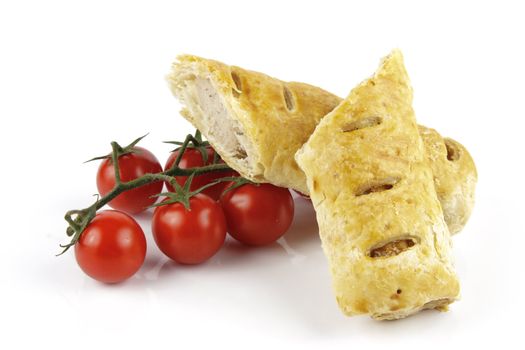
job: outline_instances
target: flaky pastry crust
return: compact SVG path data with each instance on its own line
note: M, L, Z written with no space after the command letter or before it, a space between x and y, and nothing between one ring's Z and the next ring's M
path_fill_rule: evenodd
M395 51L384 59L376 74L356 87L342 103L322 119L307 142L297 153L296 160L306 175L310 194L315 208L324 251L329 260L337 302L346 315L367 314L376 319L395 319L402 318L426 308L446 309L447 305L457 299L459 294L459 283L452 264L451 251L451 239L435 189L432 169L425 153L425 147L419 134L412 106L412 91L400 51Z

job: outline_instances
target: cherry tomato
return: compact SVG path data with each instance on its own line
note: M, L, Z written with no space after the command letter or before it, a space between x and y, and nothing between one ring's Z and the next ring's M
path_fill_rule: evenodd
M141 147L133 147L134 152L126 154L119 157L118 162L120 170L120 177L123 182L129 181L149 173L157 173L162 171L161 165L155 156L147 150ZM122 193L113 200L109 202L109 206L115 209L124 211L133 214L143 211L149 206L155 203L156 198L152 196L160 193L163 186L162 182L156 182L133 189ZM110 192L115 186L115 172L111 159L105 159L100 165L97 174L97 185L100 195L103 196Z
M226 217L228 227L228 231L232 237L245 244L257 246L269 244L280 238L289 228L292 222L294 214L294 203L291 195L288 189L274 186L270 184L260 184L258 185L246 184L229 191L225 192L220 200L222 206Z
M210 147L206 147L207 155L207 160L205 165L204 163L202 155L196 148L187 148L184 153L179 164L179 167L184 169L204 166L213 164L213 162L215 151ZM234 171L218 171L200 175L193 178L190 188L190 190L195 190L219 178L226 177L238 176L238 173ZM225 188L230 185L226 182L222 182L208 188L200 192L209 196L215 200L219 199ZM178 151L171 153L165 165L165 170L170 169L174 163L178 155ZM185 176L177 176L176 180L182 187L188 178ZM167 183L167 187L170 192L174 192L174 188L171 184ZM223 163L225 162L219 159L219 163Z
M209 196L202 194L198 194L190 198L190 210L186 209L182 203L175 203L159 206L155 209L152 221L152 230L155 241L160 250L166 255L177 262L184 264L199 264L213 256L223 244L226 236L226 221L221 206Z
M96 280L107 283L115 283L120 282L132 276L143 264L146 252L146 239L141 228L133 218L123 212L108 210L97 214L84 230L75 246L75 255L78 264L85 273Z

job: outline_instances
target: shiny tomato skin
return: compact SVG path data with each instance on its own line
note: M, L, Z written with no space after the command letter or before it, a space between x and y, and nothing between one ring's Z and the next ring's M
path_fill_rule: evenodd
M152 231L156 244L163 253L176 262L183 264L199 264L213 256L223 245L226 235L226 221L221 207L218 202L203 194L198 194L190 198L190 210L186 209L182 203L175 203L158 206L155 210L152 221Z
M202 155L196 148L187 148L184 153L179 164L180 168L185 169L204 166L213 164L213 161L215 152L212 147L206 147L207 155L207 160L205 165L203 160ZM238 176L238 173L234 171L218 171L200 175L193 178L190 188L193 191L219 178L226 177ZM201 191L215 200L218 200L225 189L229 184L226 182L222 182ZM165 170L171 169L178 155L178 151L176 151L171 153L165 165ZM187 180L187 176L177 176L176 179L179 185L183 186ZM169 192L175 192L172 184L166 183ZM218 163L225 163L220 159Z
M229 234L234 238L247 245L258 246L266 245L274 242L287 232L292 223L294 214L294 204L293 199L288 189L279 187L269 184L245 184L223 194L220 200L222 206L226 217Z
M134 147L135 152L120 156L118 160L122 182L126 182L135 179L148 173L158 173L162 171L162 167L156 157L149 151L141 147ZM162 191L163 183L159 181L124 192L108 203L112 208L134 214L144 211L149 206L155 203L157 198L152 196L158 194ZM115 172L111 159L104 159L100 165L97 174L97 185L100 195L103 196L110 192L115 186Z
M117 283L125 280L137 272L144 262L146 251L146 240L143 231L136 221L125 213L113 210L98 212L83 232L75 246L75 256L78 264L87 275L101 282L108 283Z

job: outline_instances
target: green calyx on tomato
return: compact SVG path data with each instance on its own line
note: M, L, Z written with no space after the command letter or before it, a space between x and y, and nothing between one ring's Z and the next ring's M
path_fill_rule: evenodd
M203 141L200 131L196 130L194 135L190 137L189 142L171 141L164 141L164 143L173 144L179 146L181 146L171 151L172 153L179 152L177 157L174 163L174 165L178 166L186 149L195 149L201 154L204 165L208 163L208 149L210 145L208 141ZM213 157L212 165L216 163L221 159L215 151Z
M190 187L194 176L192 173L188 178L184 185L185 186L180 186L178 182L174 178L170 179L170 184L175 187L175 192L166 192L158 194L157 197L164 196L166 197L166 199L158 203L151 205L151 207L156 207L176 203L181 203L185 209L190 210L190 198L195 195L201 191L190 191Z
M91 161L108 159L113 160L115 155L117 159L121 156L127 154L141 152L135 146L143 139L150 134L148 133L138 138L137 138L125 147L120 146L117 142L112 142L112 147L114 143L115 145L114 149L116 150L115 154L111 153L103 156L98 156L90 159L84 162L85 163L91 162Z

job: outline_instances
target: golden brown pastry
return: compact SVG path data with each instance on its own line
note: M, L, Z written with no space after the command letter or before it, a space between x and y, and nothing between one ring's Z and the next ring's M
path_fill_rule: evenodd
M286 83L263 74L193 56L180 56L168 79L172 92L185 106L182 115L192 123L203 134L225 162L245 177L257 182L269 182L279 186L293 188L306 194L307 190L304 174L299 169L293 158L295 153L308 138L321 118L333 109L341 101L338 97L316 87L301 83Z
M292 188L308 195L305 176L294 160L295 153L306 141L320 120L341 102L341 98L317 87L302 83L284 82L266 75L195 56L180 56L168 78L172 92L185 106L182 115L199 129L226 162L243 176L257 182L269 182L279 186ZM458 143L450 140L457 147L459 158L452 161L446 160L445 142L430 131L427 138L424 134L428 157L437 161L432 163L439 195L448 225L454 233L460 230L466 222L472 209L476 177L475 166L465 148ZM429 129L421 127L422 132Z
M384 59L376 74L356 87L344 101L321 121L308 141L297 153L296 160L306 175L311 197L315 207L324 251L329 260L336 297L341 310L348 315L367 314L377 319L399 319L426 308L446 309L447 305L458 298L459 284L451 262L451 239L435 189L431 167L425 155L424 145L419 134L412 107L412 91L400 51L395 51Z

